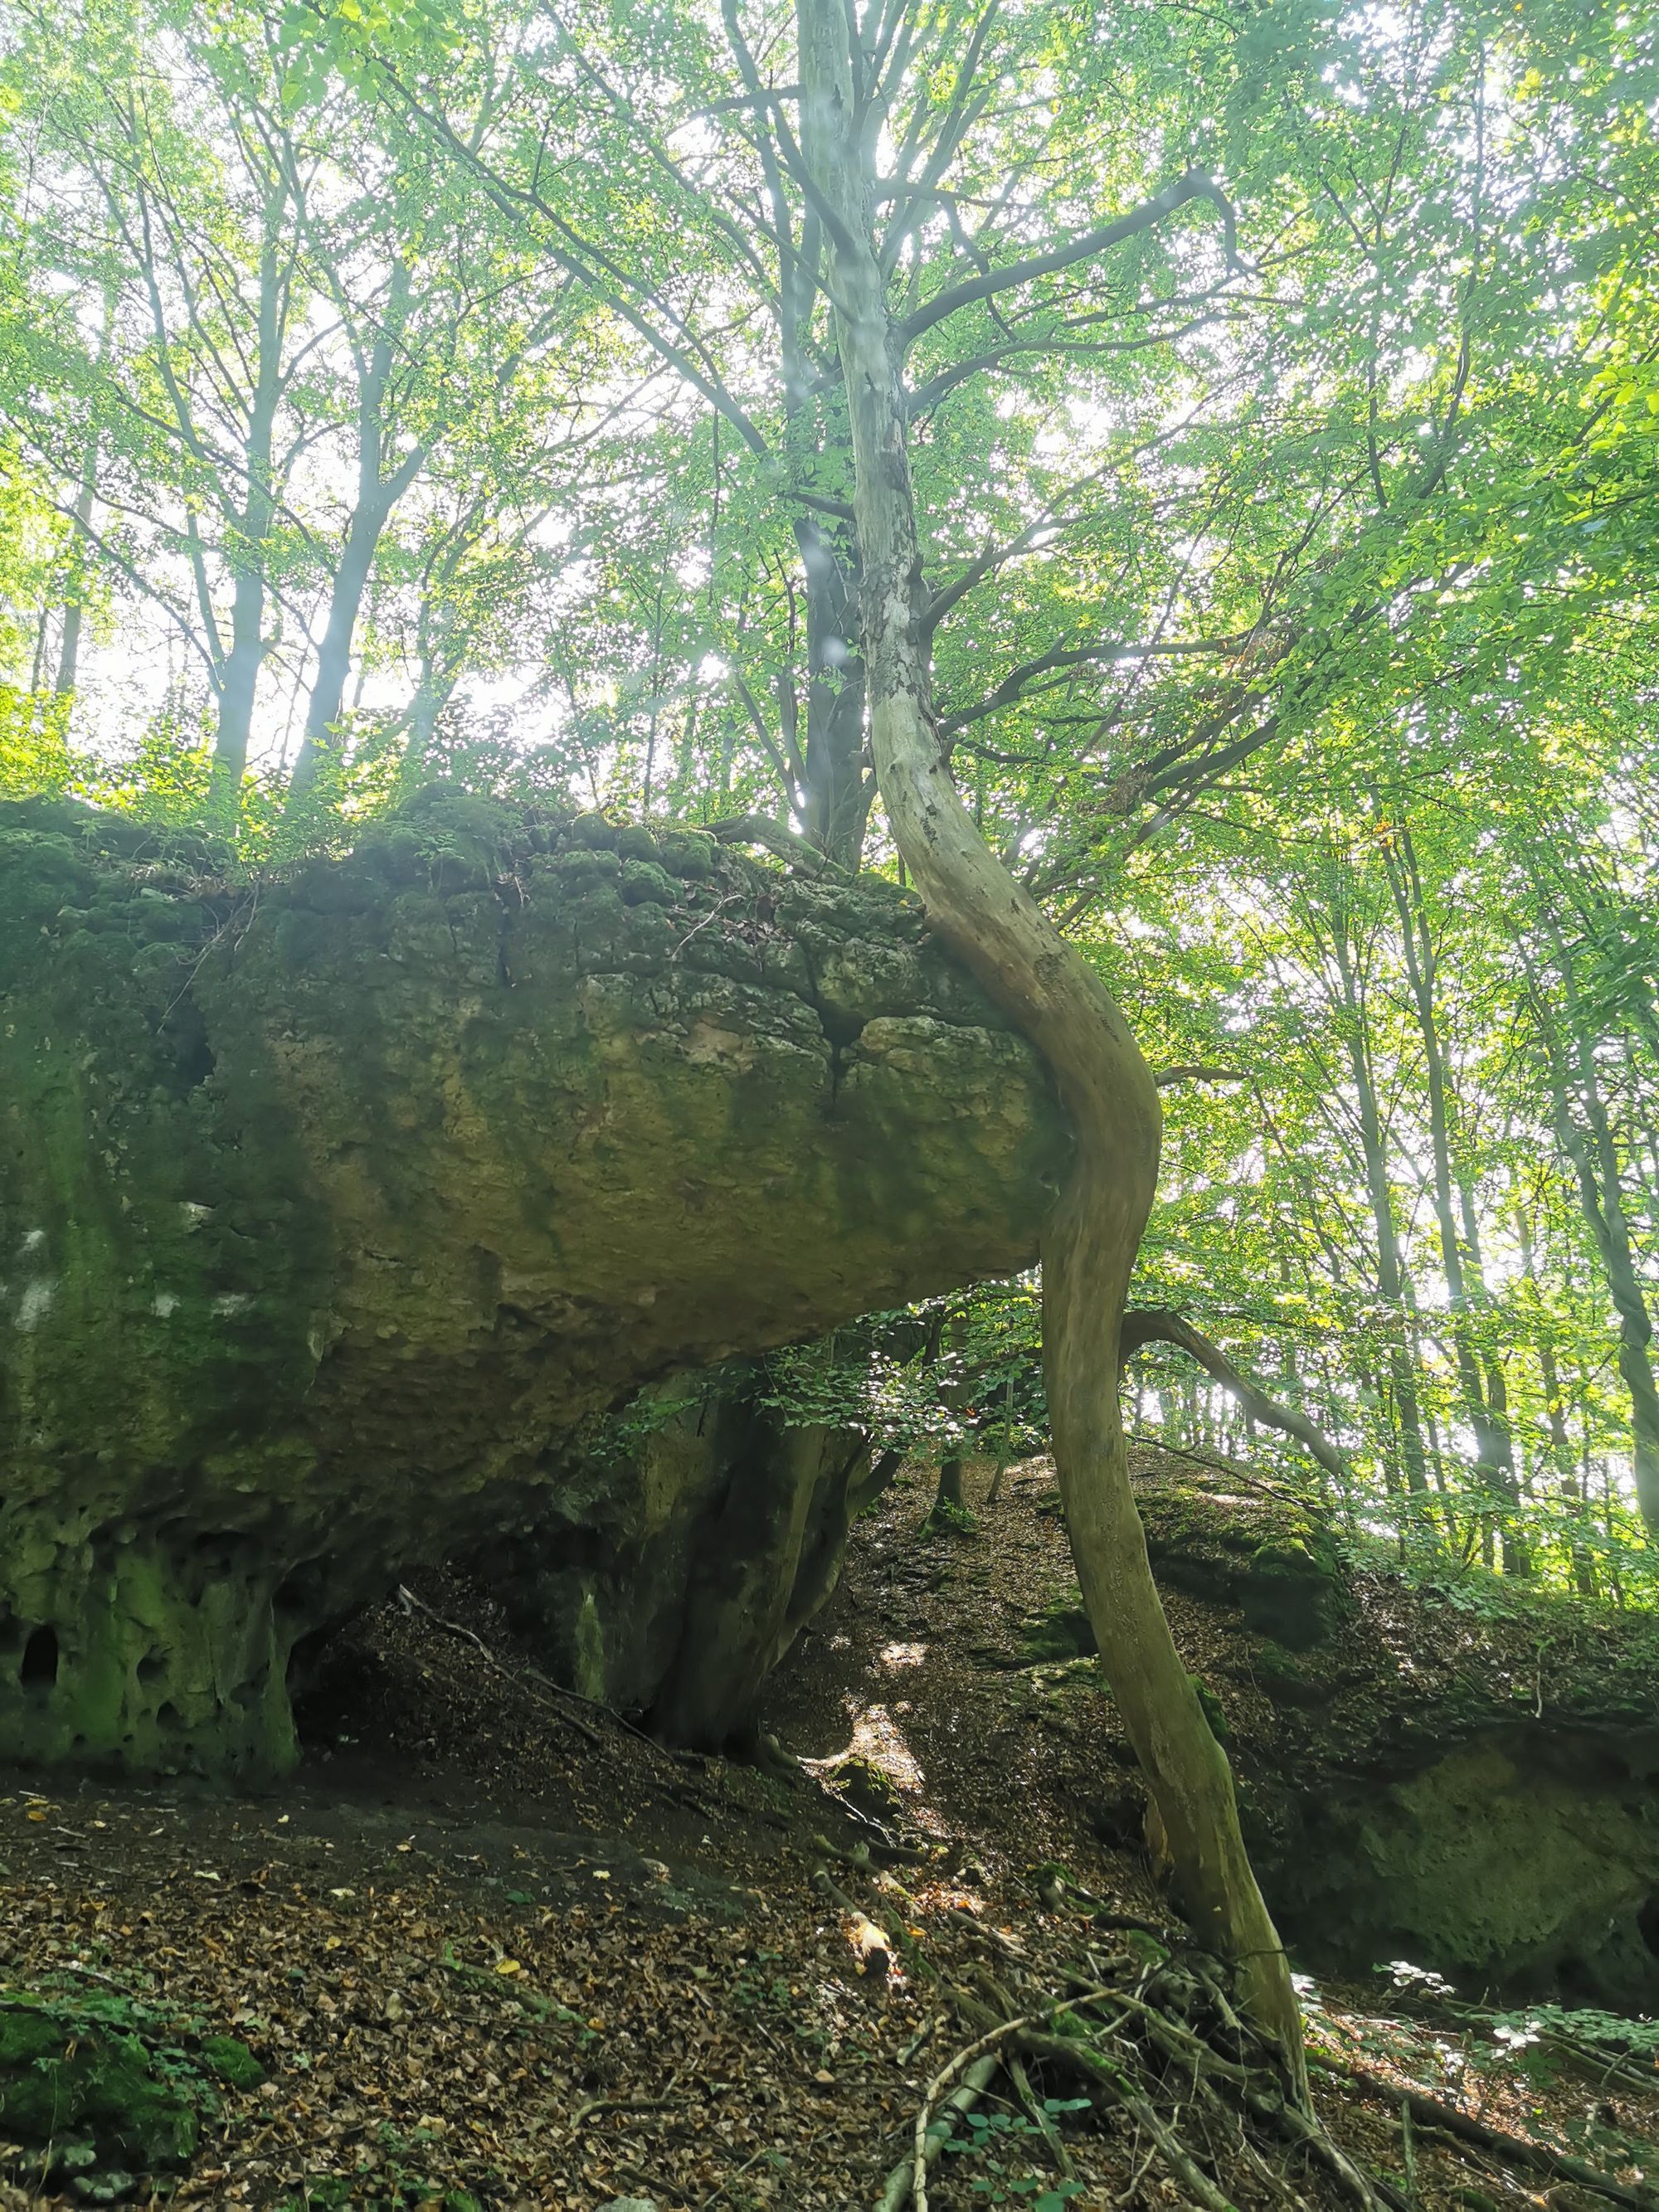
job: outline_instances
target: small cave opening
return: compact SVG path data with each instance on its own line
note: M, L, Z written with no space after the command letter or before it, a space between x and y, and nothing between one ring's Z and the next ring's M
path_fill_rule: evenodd
M19 1671L19 1680L25 1688L43 1691L54 1686L58 1678L60 1656L58 1640L55 1631L49 1624L33 1629L25 1644Z
M1648 1897L1637 1913L1637 1928L1649 1953L1659 1960L1659 1893L1654 1893Z

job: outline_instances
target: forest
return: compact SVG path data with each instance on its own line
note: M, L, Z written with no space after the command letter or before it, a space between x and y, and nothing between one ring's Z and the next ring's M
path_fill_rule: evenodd
M8 0L0 24L0 2206L184 2200L289 2207L1234 2206L1659 2205L1659 13L1635 0Z

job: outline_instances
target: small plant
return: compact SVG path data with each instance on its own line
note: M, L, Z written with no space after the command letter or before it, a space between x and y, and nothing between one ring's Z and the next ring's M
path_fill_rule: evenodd
M1024 2159L1012 2163L999 2152L1026 2139L1042 2140L1042 2131L1026 2116L973 2110L962 2117L966 2133L948 2132L952 2124L937 2120L932 2130L945 2154L975 2158L982 2162L985 2170L972 2179L971 2188L984 2202L993 2204L1019 2203L1030 2205L1035 2212L1061 2212L1070 2199L1080 2194L1085 2184L1070 2178L1056 2181L1015 2169ZM1064 2100L1045 2099L1041 2108L1050 2126L1062 2116L1090 2109L1088 2098Z

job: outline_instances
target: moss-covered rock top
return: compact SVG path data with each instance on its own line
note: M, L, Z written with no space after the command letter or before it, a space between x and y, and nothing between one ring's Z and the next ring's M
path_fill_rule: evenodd
M652 1376L809 1336L861 1312L1027 1262L1065 1155L1066 1135L1035 1057L929 938L919 903L878 879L811 881L748 862L694 830L666 833L431 790L368 830L351 854L239 883L213 848L62 805L0 805L0 1754L269 1769L293 1755L284 1674L294 1648L385 1587L401 1565L541 1523L561 1481L562 1437Z

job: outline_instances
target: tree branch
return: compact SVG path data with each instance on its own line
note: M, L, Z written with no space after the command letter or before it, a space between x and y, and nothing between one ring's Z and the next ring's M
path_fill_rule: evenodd
M1243 1374L1211 1340L1179 1316L1164 1309L1137 1309L1125 1312L1120 1338L1120 1358L1125 1360L1152 1341L1165 1341L1188 1352L1205 1370L1237 1396L1250 1418L1303 1443L1323 1468L1340 1480L1346 1478L1346 1466L1341 1454L1311 1421L1297 1410L1281 1406Z
M1134 210L1048 252L1028 256L940 292L894 328L902 352L921 335L962 309L1094 257L1156 225L1194 199L1206 199L1222 213L1224 248L1230 264L1237 265L1236 218L1231 203L1207 172L1189 171Z

